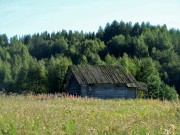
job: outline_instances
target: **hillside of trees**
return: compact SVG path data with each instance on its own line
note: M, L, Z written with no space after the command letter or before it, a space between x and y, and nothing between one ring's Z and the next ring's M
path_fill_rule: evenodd
M64 78L69 65L76 64L101 64L122 65L126 72L132 73L138 81L146 82L149 90L145 93L146 97L152 98L169 99L173 99L177 98L176 92L180 95L180 31L176 29L167 29L166 25L160 26L154 26L149 23L138 23L132 24L130 21L129 23L114 21L111 24L107 23L105 27L100 27L96 33L86 33L75 31L69 31L63 30L59 32L48 33L48 32L39 33L32 35L25 35L21 37L15 36L9 39L5 34L0 35L0 91L8 93L48 93L63 92L64 88Z

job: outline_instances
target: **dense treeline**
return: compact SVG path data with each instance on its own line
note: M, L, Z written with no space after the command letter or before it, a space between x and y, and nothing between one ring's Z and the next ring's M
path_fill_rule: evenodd
M40 34L28 35L18 38L16 35L9 40L5 34L0 36L0 91L20 93L26 93L30 92L37 93L47 93L62 92L64 89L64 78L69 65L76 64L103 64L122 65L127 72L131 72L135 76L138 81L146 82L149 90L144 94L150 98L173 99L177 98L175 88L180 95L180 84L179 80L180 76L180 31L173 29L168 30L166 26L154 26L147 23L141 23L143 24L135 23L134 25L131 23L119 22L115 21L110 24L108 22L105 28L99 27L98 33L88 33L67 31L63 30L60 32L54 33L56 32L50 33L44 32Z

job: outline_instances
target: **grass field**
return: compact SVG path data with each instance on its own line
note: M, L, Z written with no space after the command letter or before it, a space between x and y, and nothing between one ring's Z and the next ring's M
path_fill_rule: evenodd
M154 100L108 100L92 99L84 98L62 97L53 97L44 95L32 96L33 95L25 96L10 96L0 95L0 134L21 135L58 135L69 134L86 135L90 134L94 135L98 134L102 135L106 134L107 135L118 134L129 135L166 134L175 134L180 135L180 101L173 102Z

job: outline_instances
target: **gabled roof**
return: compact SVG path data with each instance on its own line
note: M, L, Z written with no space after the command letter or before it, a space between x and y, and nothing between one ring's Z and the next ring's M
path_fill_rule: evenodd
M140 89L145 90L146 88L146 84L141 82L137 82L136 80L131 74L127 73L123 70L122 66L103 65L72 65L70 68L70 69L74 75L77 80L79 84L116 84L124 84L128 87L131 87Z

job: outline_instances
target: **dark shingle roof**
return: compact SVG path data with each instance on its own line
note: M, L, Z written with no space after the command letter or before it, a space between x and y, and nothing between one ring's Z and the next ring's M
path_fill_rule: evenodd
M140 89L145 90L147 85L141 82L137 82L135 78L130 74L126 73L123 69L122 66L101 65L72 65L70 68L70 69L74 75L77 80L79 84L125 84L128 86L126 87L131 87Z

